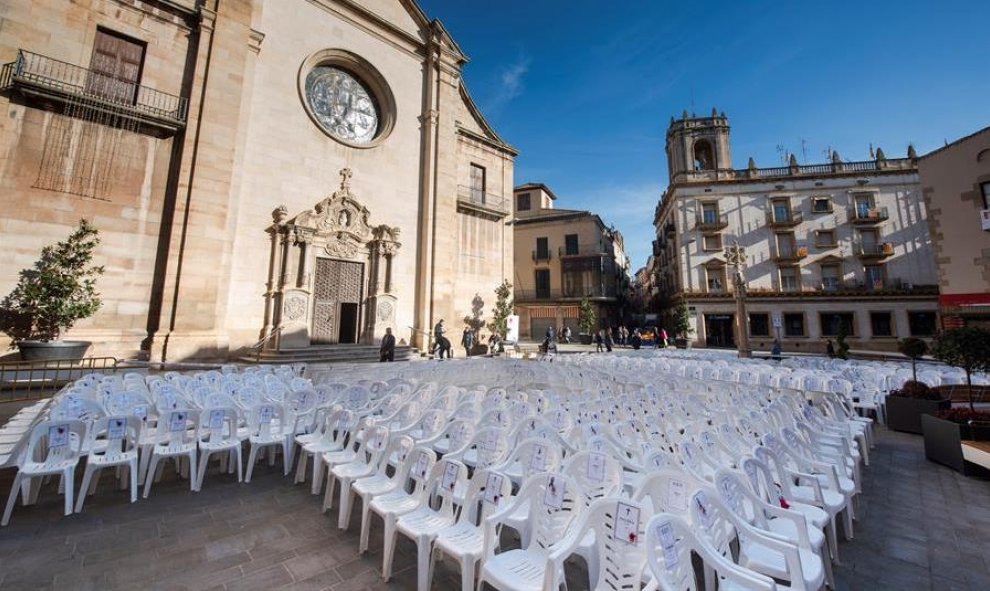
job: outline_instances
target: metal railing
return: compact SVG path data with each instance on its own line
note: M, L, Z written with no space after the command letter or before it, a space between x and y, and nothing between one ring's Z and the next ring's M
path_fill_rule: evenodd
M713 215L709 213L707 214L700 212L696 214L695 225L695 229L700 230L718 230L726 228L728 225L728 219L727 214L717 214Z
M775 212L771 211L766 212L767 224L771 227L789 227L798 225L803 222L803 216L800 211L792 210L783 216L777 216Z
M591 243L587 244L579 244L574 248L569 250L566 246L560 247L558 249L558 256L562 257L579 256L598 256L607 254L606 248L600 243Z
M464 203L483 208L504 214L508 213L510 204L508 199L499 194L488 193L483 190L473 187L458 185L458 200Z
M105 104L122 107L135 113L182 124L187 120L187 100L183 97L173 95L104 74L79 66L23 50L18 50L16 61L3 65L1 85L7 87L17 84L30 85L63 95L79 97Z
M550 301L560 299L583 299L585 296L591 299L602 298L617 298L617 290L614 288L609 288L593 288L589 289L577 288L570 289L530 290L516 290L514 296L515 302Z
M850 220L856 223L877 223L885 221L889 218L888 207L875 207L869 208L855 207L851 207L849 211Z
M118 359L111 357L93 357L77 360L53 360L22 362L0 363L0 402L6 402L35 399L54 394L65 385L89 373L115 373L118 369Z
M871 243L853 242L853 251L855 255L867 258L882 258L893 255L893 245L890 243Z
M550 249L546 250L548 251L542 252L536 250L532 251L532 261L550 261L552 257Z

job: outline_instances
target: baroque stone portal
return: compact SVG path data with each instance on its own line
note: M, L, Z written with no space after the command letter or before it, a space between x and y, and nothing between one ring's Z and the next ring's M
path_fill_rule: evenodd
M290 219L284 205L273 211L274 224L267 229L271 237L271 256L263 337L271 336L268 346L280 349L301 348L316 344L356 343L373 344L383 335L386 327L394 325L396 302L392 277L393 260L400 247L398 228L385 225L372 226L369 221L370 213L350 192L351 170L346 168L340 171L341 181L339 189L310 209Z

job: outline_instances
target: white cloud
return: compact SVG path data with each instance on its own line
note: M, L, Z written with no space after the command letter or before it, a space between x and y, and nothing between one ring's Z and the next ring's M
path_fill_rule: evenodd
M515 61L502 69L500 76L500 85L488 105L486 110L497 110L522 94L524 87L524 77L528 73L531 61L526 53L521 51Z

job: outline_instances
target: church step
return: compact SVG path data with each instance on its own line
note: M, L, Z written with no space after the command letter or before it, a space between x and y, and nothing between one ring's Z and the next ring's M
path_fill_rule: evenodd
M368 345L328 345L295 349L271 350L265 350L258 354L251 354L240 357L240 361L251 363L272 364L283 364L303 362L310 363L334 363L379 362L379 347ZM395 361L405 361L411 359L419 352L408 346L397 346L395 352Z

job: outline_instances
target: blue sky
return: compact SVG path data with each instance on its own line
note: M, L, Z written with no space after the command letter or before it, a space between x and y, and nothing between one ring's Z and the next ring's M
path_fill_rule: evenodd
M545 181L558 195L557 207L593 210L624 233L633 271L646 262L653 236L652 212L667 180L663 141L669 119L686 109L707 115L714 106L728 115L731 127L733 166L743 168L751 155L760 167L780 165L779 145L796 154L800 161L819 162L829 146L847 160L866 160L870 143L882 147L888 157L902 156L911 142L921 154L990 124L990 0L819 1L749 0L670 2L666 0L420 0L430 18L439 18L471 59L464 71L469 90L499 135L520 150L515 169L515 182Z

